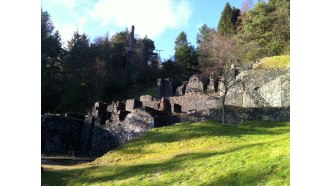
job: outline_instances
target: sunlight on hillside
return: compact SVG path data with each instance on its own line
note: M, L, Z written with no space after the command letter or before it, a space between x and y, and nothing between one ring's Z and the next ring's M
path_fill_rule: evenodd
M290 55L284 55L280 56L266 57L262 59L261 59L257 66L254 68L259 69L271 69L276 68L274 69L283 68L289 68L290 66Z
M257 121L248 123L237 127L226 126L211 122L197 123L182 123L171 126L153 129L140 137L121 147L108 153L89 164L76 166L47 166L45 171L42 175L42 181L43 185L51 184L56 185L166 185L217 185L221 184L234 185L289 185L290 168L289 159L290 126L289 122L279 123Z

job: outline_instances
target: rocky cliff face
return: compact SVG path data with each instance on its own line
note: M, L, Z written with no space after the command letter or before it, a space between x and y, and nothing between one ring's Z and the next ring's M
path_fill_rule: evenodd
M227 94L226 105L231 105L235 106L248 108L253 107L286 107L290 106L290 75L288 69L254 69L241 72L236 78L242 80L231 88Z

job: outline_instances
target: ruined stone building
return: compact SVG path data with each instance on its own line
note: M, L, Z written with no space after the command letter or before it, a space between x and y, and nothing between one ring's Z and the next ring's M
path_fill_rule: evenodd
M120 101L115 101L111 103L96 102L87 116L83 118L70 115L65 116L47 115L42 116L42 153L66 153L73 151L83 154L89 154L100 155L130 140L139 136L144 132L152 128L173 124L179 122L193 121L194 122L210 120L221 121L221 115L219 114L221 85L218 79L210 78L205 81L198 75L194 75L188 81L184 82L178 87L173 87L171 79L157 79L158 94L155 98L149 95L142 95L139 100L132 99ZM261 120L282 121L289 120L290 116L290 76L289 69L253 69L242 71L234 75L233 79L236 83L228 92L226 100L226 116L229 123L235 124L250 120Z

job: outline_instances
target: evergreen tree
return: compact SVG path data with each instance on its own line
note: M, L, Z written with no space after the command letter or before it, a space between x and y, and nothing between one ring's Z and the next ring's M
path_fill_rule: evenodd
M196 36L197 43L198 45L202 45L200 44L202 43L208 38L211 28L210 28L205 24L203 24L199 29L199 33L197 33L197 38Z
M234 26L234 33L237 33L237 23L239 19L240 13L240 9L238 9L234 7L232 9L231 17L231 21Z
M239 37L241 42L246 43L252 42L257 43L260 47L255 50L251 50L249 55L247 56L248 60L256 60L263 57L267 56L271 56L283 54L289 52L290 40L290 4L289 0L271 0L267 3L263 1L258 2L252 10L248 11L243 20L243 30Z
M180 64L188 68L190 68L197 65L198 63L197 56L197 52L195 48L187 42L187 36L185 32L181 32L177 38L176 37L175 46L175 61L176 61Z
M63 82L62 67L63 60L65 53L61 46L61 38L58 31L55 30L49 13L46 11L41 10L41 109L42 113L49 112L53 112L60 101L63 88L62 83Z
M75 31L72 38L68 43L68 55L65 61L64 67L65 79L65 83L64 81L65 88L63 96L62 101L58 106L58 111L85 112L87 108L91 105L94 100L92 98L92 87L93 83L92 78L93 73L92 69L92 59L90 55L90 51L89 40L85 34L80 35L78 31Z
M234 25L232 23L232 9L229 3L227 2L221 14L221 18L220 18L218 26L217 31L223 35L232 35L234 32Z
M221 14L221 18L220 18L217 30L218 33L225 36L230 36L236 33L236 23L240 14L240 10L235 8L235 7L232 8L228 2L227 2Z

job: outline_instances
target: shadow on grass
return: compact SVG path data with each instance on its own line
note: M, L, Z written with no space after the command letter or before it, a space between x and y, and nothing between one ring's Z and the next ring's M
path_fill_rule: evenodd
M44 167L44 171L41 174L41 185L45 185L43 186L50 185L48 186L55 185L67 185L70 180L76 177L81 176L84 174L82 173L93 169L95 167L89 167L87 168L83 168L68 170L49 170L45 168Z
M127 179L133 177L140 177L144 175L149 175L149 176L158 172L169 172L190 167L192 162L201 161L216 155L222 155L235 152L241 150L252 147L267 144L265 143L256 143L254 144L242 145L237 147L218 152L200 153L187 153L178 155L166 161L159 163L152 163L133 165L131 166L115 165L88 167L80 169L71 170L67 170L51 171L53 172L46 171L42 173L42 185L46 185L50 183L49 185L66 185L71 184L76 185L80 185L84 184L88 185L107 182L122 180ZM173 181L165 184L173 184L181 180L174 179L168 181ZM267 142L268 143L272 143L275 141ZM216 184L219 180L215 180Z

